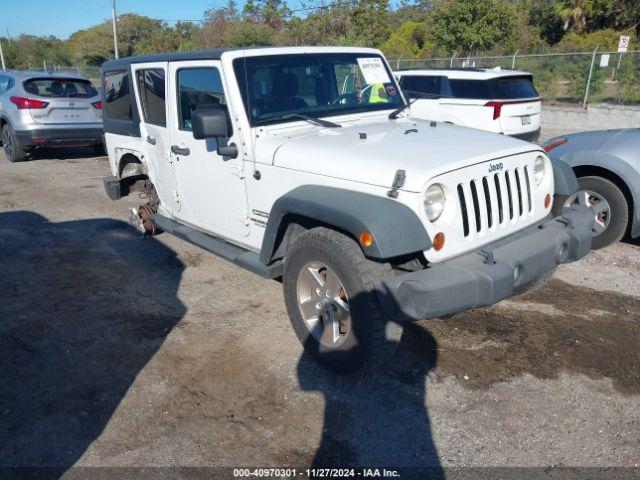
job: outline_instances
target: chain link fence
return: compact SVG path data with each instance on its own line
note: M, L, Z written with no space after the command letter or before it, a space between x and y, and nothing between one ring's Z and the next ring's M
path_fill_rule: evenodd
M603 52L597 50L589 52L535 54L516 54L507 56L489 56L434 58L418 60L400 59L389 60L392 67L398 70L417 68L495 68L523 70L533 74L535 86L546 103L553 105L585 106L590 103L594 103L640 107L640 49L624 53L612 52ZM93 66L65 66L53 65L46 68L48 72L62 73L66 72L79 74L89 79L97 85L100 81L100 68ZM45 71L44 67L35 69L25 64L21 69L39 71Z
M11 69L38 72L43 72L60 74L69 73L77 74L87 78L97 85L100 83L100 67L94 66L69 66L51 65L34 67L28 65L18 65Z
M492 68L513 69L527 71L533 74L535 86L547 104L586 106L589 102L640 107L640 50L630 51L625 53L611 52L603 52L597 50L590 52L535 54L521 55L517 53L509 56L464 57L436 58L418 60L398 59L390 61L391 66L397 69L430 68Z

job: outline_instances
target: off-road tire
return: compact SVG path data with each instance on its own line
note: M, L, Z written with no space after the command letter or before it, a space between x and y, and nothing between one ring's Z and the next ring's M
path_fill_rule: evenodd
M24 149L22 145L16 136L15 133L9 124L5 124L2 128L2 130L0 133L0 141L4 150L5 155L10 162L19 162L25 160L26 157ZM8 152L5 146L7 139L11 142L11 147Z
M392 273L390 266L366 259L357 243L348 236L327 228L318 227L307 231L296 238L286 253L284 264L283 287L285 303L293 329L306 352L322 365L337 373L346 373L356 371L369 371L382 365L393 352L399 343L403 328L384 314L374 290L375 280ZM300 312L298 301L297 283L300 271L310 262L320 262L332 270L337 276L347 294L351 319L351 327L343 342L339 346L329 347L325 346L312 335Z

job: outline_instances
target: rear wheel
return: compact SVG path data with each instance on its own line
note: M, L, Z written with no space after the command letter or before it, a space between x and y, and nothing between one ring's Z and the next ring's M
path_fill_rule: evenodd
M402 326L385 317L374 290L374 281L390 273L390 266L367 260L358 245L351 238L327 228L315 228L302 234L293 242L286 255L283 279L284 298L291 323L295 333L307 352L322 365L336 372L345 373L361 368L369 369L379 365L395 350L402 333Z
M580 191L565 200L564 206L567 207L573 204L583 205L591 209L594 214L594 220L592 248L599 249L621 240L627 229L629 214L629 207L622 191L611 181L602 177L586 176L578 179Z
M25 152L21 144L17 138L13 130L9 124L4 124L0 133L1 143L8 161L15 162L23 161L25 158Z

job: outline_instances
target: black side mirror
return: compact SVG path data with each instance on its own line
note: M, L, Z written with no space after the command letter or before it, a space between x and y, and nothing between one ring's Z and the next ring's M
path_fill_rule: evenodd
M222 156L228 156L234 158L238 156L238 148L233 144L226 147L226 141L230 136L232 131L230 118L226 107L221 106L219 107L212 107L203 109L199 109L193 112L191 120L192 124L192 132L195 139L211 139L215 138L218 144L217 153Z

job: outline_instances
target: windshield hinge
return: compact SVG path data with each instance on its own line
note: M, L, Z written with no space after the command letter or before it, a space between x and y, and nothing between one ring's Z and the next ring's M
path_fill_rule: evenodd
M396 171L391 190L388 191L387 194L390 198L398 198L398 189L403 188L406 178L406 171L401 169Z

